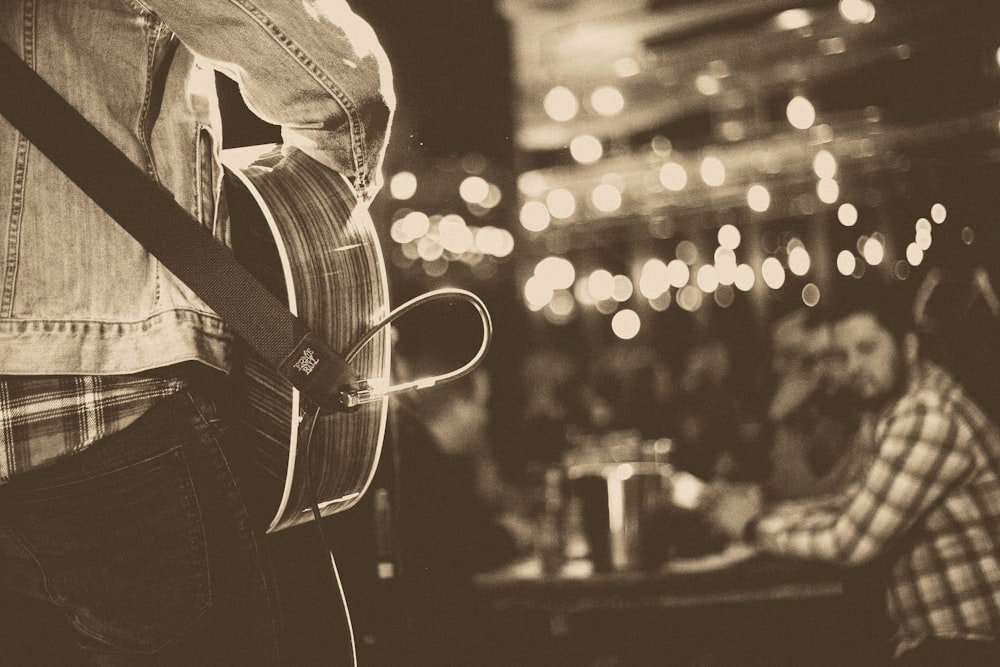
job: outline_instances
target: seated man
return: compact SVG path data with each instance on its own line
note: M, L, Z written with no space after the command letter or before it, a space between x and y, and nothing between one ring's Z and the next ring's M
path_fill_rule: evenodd
M899 665L1000 665L1000 432L946 370L920 357L912 319L896 298L872 299L870 291L835 314L833 329L835 345L845 358L847 381L859 406L874 412L874 460L854 487L832 501L790 503L755 517L744 503L719 501L714 512L715 522L734 536L743 534L762 551L783 556L853 565L877 562L883 566L887 612L895 628L895 656Z

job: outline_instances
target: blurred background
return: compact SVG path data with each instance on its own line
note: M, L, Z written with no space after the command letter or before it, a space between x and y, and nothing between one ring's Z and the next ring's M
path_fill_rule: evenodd
M395 302L446 284L470 289L486 299L496 320L496 344L487 362L496 387L492 399L498 447L503 448L548 383L565 382L615 395L630 414L604 416L617 427L668 428L643 414L628 367L657 367L663 397L677 392L693 351L709 338L721 353L708 355L708 364L751 404L767 363L767 331L773 319L798 306L814 307L857 285L912 295L932 268L995 270L1000 188L996 188L1000 142L1000 42L996 4L984 1L748 0L737 3L706 0L372 0L357 7L379 31L395 68L399 106L386 167L386 186L373 209L383 237ZM474 316L466 326L458 316L440 330L440 343L464 351L456 336L474 347L478 338ZM602 428L583 404L564 408L589 431ZM499 453L507 466L519 466L534 455L511 447ZM607 366L623 369L624 378L610 378ZM640 392L653 409L649 383Z
M791 312L816 309L861 289L921 303L967 354L965 371L988 375L999 345L997 282L1000 222L1000 10L994 0L495 0L368 0L352 4L378 32L394 67L398 107L385 166L385 186L372 207L388 266L393 306L436 287L460 287L482 296L492 312L496 338L484 365L489 390L476 391L490 466L477 472L478 491L510 509L503 484L513 484L532 519L543 513L545 472L595 443L664 443L671 462L699 477L760 481L768 475L767 413L784 344L795 343L782 323ZM399 321L399 348L410 360L432 358L439 368L462 364L480 345L480 321L471 309L441 305ZM227 143L237 146L275 136L230 102ZM1000 386L985 378L977 396L993 415L1000 413ZM354 513L362 527L340 528L347 537L366 531L370 515ZM369 588L359 596L385 608L385 600ZM380 623L361 621L372 639ZM929 298L929 286L951 285Z

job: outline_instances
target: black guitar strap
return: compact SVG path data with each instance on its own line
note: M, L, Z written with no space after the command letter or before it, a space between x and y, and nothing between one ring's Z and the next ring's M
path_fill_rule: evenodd
M10 47L0 41L0 69L3 92L0 96L0 113L106 212L224 319L241 337L294 386L324 410L349 410L343 399L345 389L357 380L347 362L251 275L225 246L217 242L167 191L152 180L30 68Z

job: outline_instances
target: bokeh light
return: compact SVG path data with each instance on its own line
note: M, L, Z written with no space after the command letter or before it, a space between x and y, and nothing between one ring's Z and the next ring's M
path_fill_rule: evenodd
M754 184L747 190L747 201L750 208L756 212L764 212L769 209L771 202L771 194L765 186L758 184Z
M816 119L816 114L815 109L810 101L801 95L796 95L788 103L786 107L786 116L790 124L797 129L804 130L812 127Z
M779 289L784 285L786 277L784 268L779 260L774 257L768 257L762 262L761 269L761 276L767 286L773 289Z
M597 138L591 135L580 135L573 138L570 143L570 153L574 160L581 164L592 164L600 160L603 154L603 145Z
M635 311L628 309L624 309L619 311L613 316L611 325L613 333L619 338L625 340L629 340L636 337L641 329L641 321L639 316Z
M734 251L740 245L741 239L741 234L739 228L731 224L724 224L719 229L717 235L717 239L720 246Z
M852 275L856 267L856 257L854 253L848 250L843 250L838 253L836 264L839 273L845 276L849 276Z
M572 263L564 257L554 256L550 256L539 261L534 270L534 275L548 284L554 289L567 289L572 286L576 278L575 270Z
M577 115L579 108L579 102L574 94L568 88L561 86L557 86L548 91L543 100L543 107L547 115L554 120L559 121L569 121Z
M549 192L546 198L546 204L552 216L559 219L568 219L576 212L576 201L574 196L569 190L562 188L556 188Z
M705 184L714 187L720 186L725 182L726 174L725 166L719 158L712 156L708 156L703 159L700 166L700 176Z
M396 173L392 176L389 182L389 190L392 197L398 200L407 200L411 198L415 195L418 185L416 176L411 172L405 171Z
M625 101L623 95L620 90L612 86L603 86L594 90L590 98L590 102L593 109L602 116L608 117L615 116L623 110L625 105Z
M843 203L838 208L837 215L839 223L847 228L855 225L860 217L857 209L852 203Z
M674 191L679 191L683 190L687 183L688 177L687 173L683 166L675 162L668 162L661 168L659 176L661 184L669 190Z
M602 212L609 213L616 211L621 207L623 199L621 191L616 186L605 183L595 187L591 195L591 199L592 203L596 209Z
M551 219L551 215L547 206L541 202L535 201L528 201L522 207L519 216L519 220L521 224L527 231L538 232L545 230L549 226Z

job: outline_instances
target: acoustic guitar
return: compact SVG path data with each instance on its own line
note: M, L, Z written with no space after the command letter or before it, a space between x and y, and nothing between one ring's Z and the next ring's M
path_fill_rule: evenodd
M294 149L285 153L273 146L232 149L223 152L233 249L241 264L342 355L388 315L389 299L385 265L375 228L365 206L357 204L353 191L344 177ZM314 405L253 351L237 343L233 372L236 403L236 425L255 463L280 483L283 490L269 533L313 519L314 499L323 517L347 509L358 502L373 479L381 451L386 426L387 398L365 403L352 412L321 413L313 424ZM358 377L388 386L390 354L389 327L383 327L348 360Z

